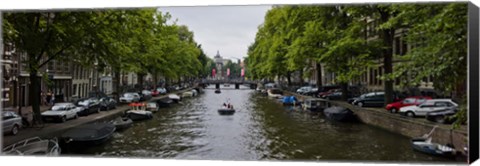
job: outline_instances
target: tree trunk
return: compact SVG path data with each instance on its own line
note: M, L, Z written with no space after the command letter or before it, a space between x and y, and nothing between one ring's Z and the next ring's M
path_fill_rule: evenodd
M384 43L386 47L383 51L383 57L384 57L383 61L384 69L384 73L382 74L386 75L391 74L393 70L392 67L392 53L393 37L395 33L395 29L384 29L383 31L382 29L383 43ZM384 80L385 101L385 105L393 102L393 81L391 80ZM391 15L387 12L382 12L381 15L381 19L382 23L387 22Z
M154 73L156 74L151 74L153 75L153 79L154 83L153 83L155 88L157 88L158 82L159 82L158 79L158 73Z
M115 93L114 97L117 102L119 101L119 97L121 93L120 84L121 77L120 70L121 69L115 69L114 72L114 78L112 82L112 87L113 85L112 89L115 89Z
M300 81L300 85L303 86L304 84L303 76L304 74L303 70L300 70L300 74L299 77Z
M143 89L144 87L144 81L143 77L144 79L144 74L142 73L137 73L137 82L139 86L139 88Z
M288 85L290 88L291 84L291 73L289 72L287 72L287 79Z
M341 98L343 101L347 101L348 97L347 93L348 94L349 93L348 90L348 83L340 83L341 88L342 92L342 94Z
M321 64L317 62L316 65L316 72L317 78L316 82L317 88L320 88L322 85L322 73Z
M34 119L35 121L40 122L42 121L41 114L40 105L40 101L41 97L39 89L40 89L40 81L38 77L37 76L37 70L31 67L29 68L33 71L30 72L30 83L31 81L30 88L30 100L32 104L32 107Z

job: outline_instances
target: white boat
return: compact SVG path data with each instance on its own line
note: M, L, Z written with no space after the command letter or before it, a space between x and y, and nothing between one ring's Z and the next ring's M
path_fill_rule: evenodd
M146 109L146 105L143 103L133 103L129 105L132 106L132 109L126 112L126 117L127 117L134 121L144 120L153 118L153 115L151 111L147 111Z
M195 89L192 90L193 96L197 96L198 95L198 91Z
M189 97L193 97L194 96L193 92L189 91L185 92L182 94L183 99L184 98Z
M12 145L8 146L3 149L3 152L8 155L40 155L53 156L59 156L61 151L59 146L58 141L56 138L52 139L41 139L38 137L33 137L16 143Z
M181 98L180 97L179 95L174 94L170 94L169 93L168 98L176 102L179 102Z

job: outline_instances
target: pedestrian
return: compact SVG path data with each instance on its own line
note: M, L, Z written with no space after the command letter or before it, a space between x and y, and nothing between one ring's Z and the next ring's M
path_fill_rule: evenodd
M55 103L55 98L52 94L50 105L53 106Z
M52 96L52 92L49 90L46 95L46 99L47 105L50 104L51 104Z

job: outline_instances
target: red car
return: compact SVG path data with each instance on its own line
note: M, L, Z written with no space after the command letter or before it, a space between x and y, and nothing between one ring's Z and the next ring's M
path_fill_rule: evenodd
M155 89L151 91L153 93L150 95L154 96L158 96L159 95L159 91L158 91Z
M318 95L318 97L323 98L324 98L328 95L336 92L340 92L342 90L340 89L331 89L329 90L324 92L320 92Z
M391 111L389 112L394 113L398 112L399 109L400 111L400 108L406 106L417 105L422 103L426 101L427 100L432 99L431 97L427 96L411 96L413 97L408 97L400 101L395 102L391 103L386 106L386 110Z

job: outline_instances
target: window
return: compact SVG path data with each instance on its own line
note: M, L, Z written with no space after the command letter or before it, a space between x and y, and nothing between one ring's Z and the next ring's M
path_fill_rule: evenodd
M448 105L448 103L446 102L435 102L435 105L433 106L438 107L447 107Z
M395 41L394 39L395 45L395 49L394 54L398 55L401 54L401 50L400 46L401 42L400 44L400 38L399 37L395 37Z
M426 101L428 99L422 98L418 98L416 102L418 103L422 103Z
M401 41L401 48L402 46L400 55L405 55L408 51L408 47L406 41L402 40Z
M73 95L76 95L77 91L77 90L76 87L77 89L77 84L73 84Z
M403 104L413 104L415 101L415 99L413 98L406 98L403 102Z

